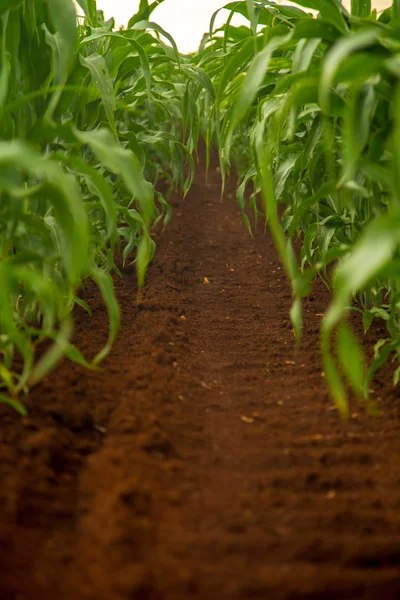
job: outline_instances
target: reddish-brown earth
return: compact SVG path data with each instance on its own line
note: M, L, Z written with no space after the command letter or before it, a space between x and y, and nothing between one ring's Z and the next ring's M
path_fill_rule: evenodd
M221 203L219 178L215 169L207 185L201 168L188 199L174 202L174 218L166 231L157 236L158 249L140 306L135 304L136 291L134 271L126 272L116 286L122 309L122 331L103 372L87 372L67 362L30 394L28 418L21 419L4 405L0 409L0 600L138 600L341 599L400 599L400 404L386 371L374 383L375 397L383 410L382 417L366 417L356 404L349 422L341 422L327 395L318 353L318 328L328 297L320 285L305 303L305 328L302 349L297 353L288 316L290 292L270 239L261 231L251 240L228 191ZM98 294L90 285L84 294L94 311L92 322L83 312L78 317L77 342L86 355L93 355L107 338L106 314Z

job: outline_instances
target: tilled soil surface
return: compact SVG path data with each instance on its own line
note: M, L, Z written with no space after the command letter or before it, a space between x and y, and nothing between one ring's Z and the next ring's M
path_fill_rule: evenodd
M103 372L87 372L67 362L31 394L29 418L21 419L4 405L0 409L0 600L138 600L341 599L400 599L400 404L386 370L374 382L375 398L382 409L382 417L366 417L355 403L350 421L342 423L327 394L318 354L318 329L329 297L319 284L304 305L306 325L301 349L296 351L288 314L292 297L271 242L261 230L251 239L232 200L233 183L221 202L219 177L215 168L206 184L202 167L186 201L174 200L174 217L166 231L157 236L158 249L141 302L137 305L134 270L126 269L117 289L122 308L122 331ZM77 344L90 357L107 340L107 316L97 291L89 285L84 296L94 310L91 322L83 311L78 317Z

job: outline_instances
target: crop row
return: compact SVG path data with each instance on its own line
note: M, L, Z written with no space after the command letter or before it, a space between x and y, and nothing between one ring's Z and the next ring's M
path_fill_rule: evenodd
M332 293L332 301L323 321L321 332L321 347L325 374L332 394L343 416L348 410L345 377L355 393L371 411L375 407L369 399L370 384L376 370L389 358L395 360L394 383L399 382L400 325L400 1L394 0L390 8L379 14L371 10L371 0L353 0L350 13L336 0L299 0L300 7L282 6L263 0L229 3L230 16L238 12L249 19L249 27L232 28L228 22L221 30L222 38L210 32L194 62L207 72L213 84L215 99L204 98L208 113L207 140L218 139L222 171L227 172L232 159L242 173L237 197L247 227L251 227L245 208L253 209L256 219L262 213L269 226L293 290L292 322L299 340L302 326L301 301L307 295L316 276L321 278ZM374 319L384 319L388 336L376 342L373 361L367 369L362 348L347 322L350 308L361 312L366 332ZM301 245L300 257L293 249L299 241ZM305 9L318 10L317 18ZM246 187L251 191L246 201Z
M46 375L63 356L94 369L109 351L119 329L119 309L114 293L112 273L119 274L116 253L121 252L123 261L135 261L139 288L143 287L147 266L156 250L150 232L161 220L165 225L171 217L167 197L176 185L187 192L193 175L192 153L197 143L193 96L188 93L192 72L187 60L180 56L171 37L148 19L158 2L141 1L139 13L133 16L126 31L114 31L114 20L106 21L93 0L79 0L84 16L78 20L73 0L6 0L1 3L0 140L0 378L2 385L1 400L24 412L19 398ZM73 310L76 303L90 312L90 308L79 296L80 288L90 278L100 287L109 316L109 340L90 361L71 343L73 327ZM182 121L194 124L189 143L182 144ZM163 195L155 188L160 180L168 182Z

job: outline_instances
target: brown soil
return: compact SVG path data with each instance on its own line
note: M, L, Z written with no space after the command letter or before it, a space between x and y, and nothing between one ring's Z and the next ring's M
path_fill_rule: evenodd
M21 419L5 406L0 408L0 548L0 600L138 600L341 599L398 599L400 595L400 435L399 404L386 371L374 383L375 395L383 410L382 417L369 418L354 404L352 419L343 424L327 396L318 353L318 327L328 296L320 285L305 303L306 326L301 350L296 352L288 315L291 297L270 239L261 231L251 240L229 193L221 203L219 179L215 169L207 185L201 169L187 201L174 200L174 219L165 232L158 235L158 252L150 270L143 300L137 307L134 272L127 269L117 287L123 313L122 332L103 372L87 372L67 362L30 395L30 417ZM84 353L92 356L107 337L106 315L98 293L89 285L85 297L95 311L91 322L83 312L79 314L77 340Z

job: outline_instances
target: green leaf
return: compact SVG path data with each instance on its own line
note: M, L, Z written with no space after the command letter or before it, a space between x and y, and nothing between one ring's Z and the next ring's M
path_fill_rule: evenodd
M251 24L251 28L253 36L257 36L257 24L256 15L255 11L254 0L246 0L247 4L247 13Z
M92 362L94 366L98 365L108 355L117 336L120 325L120 312L118 303L115 295L113 282L111 276L107 273L97 268L92 267L90 274L91 276L98 286L100 290L107 308L109 323L109 334L107 342L103 349L96 355Z
M316 19L302 18L296 22L292 40L311 39L318 39L332 42L336 40L340 37L340 31L329 22L321 18Z
M150 62L146 52L142 45L135 40L130 38L123 34L110 31L98 31L80 41L81 46L88 44L93 41L108 38L112 38L120 40L130 45L138 54L143 72L143 74L146 84L149 100L151 100L151 93L152 83Z
M329 346L330 342L329 336L327 332L322 331L321 342L321 349L323 361L324 372L330 392L342 418L348 418L349 410L346 392L342 381L340 377L334 361L331 355Z
M49 12L53 29L55 30L55 34L50 33L45 24L43 24L47 43L51 46L53 52L54 74L54 82L56 86L65 84L74 62L77 42L77 18L75 8L72 0L48 0ZM47 118L51 119L61 95L62 91L54 92L53 97L46 114Z
M328 53L325 59L321 76L319 90L319 95L321 107L327 112L329 112L329 103L331 91L336 74L339 68L348 57L361 50L368 48L376 43L381 32L377 29L367 29L341 38L336 42Z
M6 44L6 35L8 26L9 16L9 12L7 12L1 16L2 37L1 40L1 60L0 83L0 110L4 105L8 95L11 66L9 61L7 49Z
M341 366L353 389L358 395L363 395L364 391L365 377L366 370L365 367L363 351L358 341L347 324L341 323L338 328L337 341L337 348L338 356Z
M393 385L396 386L397 386L400 380L400 366L394 371L393 378Z
M82 273L86 272L88 267L88 222L87 217L76 181L72 176L66 174L59 165L34 152L27 146L19 142L0 142L0 166L10 166L20 171L27 172L47 182L48 186L47 191L53 213L56 218L65 268L72 284L76 283L80 280Z
M356 17L367 18L371 15L371 0L351 0L351 15Z
M108 130L104 129L99 129L95 131L85 132L76 130L75 135L82 143L90 145L98 159L108 169L114 173L121 175L129 191L134 195L138 202L142 216L147 226L149 226L153 218L154 212L154 189L152 185L144 179L138 158L129 150L125 149L119 144Z
M228 159L230 145L233 133L255 99L269 65L273 52L291 39L292 34L290 33L284 36L273 37L267 44L264 49L255 56L251 63L242 86L241 91L235 103L233 115L228 130L225 142L224 154L224 158Z
M136 260L136 266L138 279L138 283L139 289L143 288L147 270L149 263L151 259L151 238L146 234L141 237L138 246Z
M238 72L242 72L245 68L247 64L247 61L251 59L253 52L254 45L253 44L253 40L249 39L243 43L237 52L232 53L232 56L228 57L219 78L217 94L218 101L220 102L222 98L226 95L226 90L228 83L230 83Z
M375 346L375 354L374 359L369 368L368 371L365 387L365 393L367 393L368 389L377 370L385 363L392 352L396 351L399 347L399 340L390 343L390 340L379 339Z
M0 402L1 402L10 406L15 410L21 415L25 417L28 413L26 408L21 402L14 398L9 397L2 393L0 393Z
M148 20L152 13L164 0L156 0L149 5L147 0L141 0L139 10L137 14L131 17L128 23L128 28L132 28L137 22L144 20Z
M242 219L245 226L251 236L253 237L252 229L250 221L248 217L245 212L242 212Z
M75 170L77 172L83 174L92 187L102 204L106 217L107 236L112 245L116 243L117 212L115 200L112 191L110 187L99 171L89 165L77 156L71 155L62 155L58 157L64 162L71 165Z
M296 0L297 4L306 8L309 8L313 10L318 11L322 18L329 22L339 30L344 35L348 30L346 22L343 16L344 14L344 10L341 6L341 2L338 0Z
M392 20L394 28L399 29L400 27L400 0L393 0L392 3Z
M178 49L175 41L171 35L158 25L152 22L144 20L144 21L135 22L131 28L134 30L151 30L155 31L165 37L170 43L174 51L175 57L177 61L178 65L180 65L180 57Z
M197 82L200 86L206 90L212 100L215 98L215 94L212 82L204 71L198 68L190 67L186 65L182 65L181 70L190 78Z
M113 132L116 132L114 113L116 109L116 102L113 83L105 61L104 57L96 53L85 58L81 53L79 57L81 64L90 71L93 82L97 88L99 93L106 113L107 119Z
M344 152L344 170L342 178L338 185L340 185L354 178L358 162L361 158L362 153L368 142L373 113L376 103L376 97L373 84L366 84L358 88L352 89L350 102L345 114L345 121L343 130Z
M25 0L0 0L0 14L4 13L9 10L15 10L19 8L24 1Z
M370 224L352 250L350 254L338 268L335 281L335 294L330 307L325 316L323 327L327 330L332 330L341 317L347 305L352 294L363 288L386 264L391 258L400 240L400 216L383 215Z
M302 306L300 298L296 298L293 303L290 310L290 317L295 333L296 339L298 343L300 342L302 329Z
M293 61L292 73L296 73L303 72L308 70L315 52L319 45L321 40L318 38L307 39L303 37L298 43L294 54Z
M32 370L29 379L28 384L31 388L36 385L57 366L67 349L70 347L69 340L72 334L73 329L71 320L67 318L62 325L59 332L54 338L54 343L38 361Z
M78 4L84 12L89 22L92 27L97 27L97 13L96 0L76 0Z

